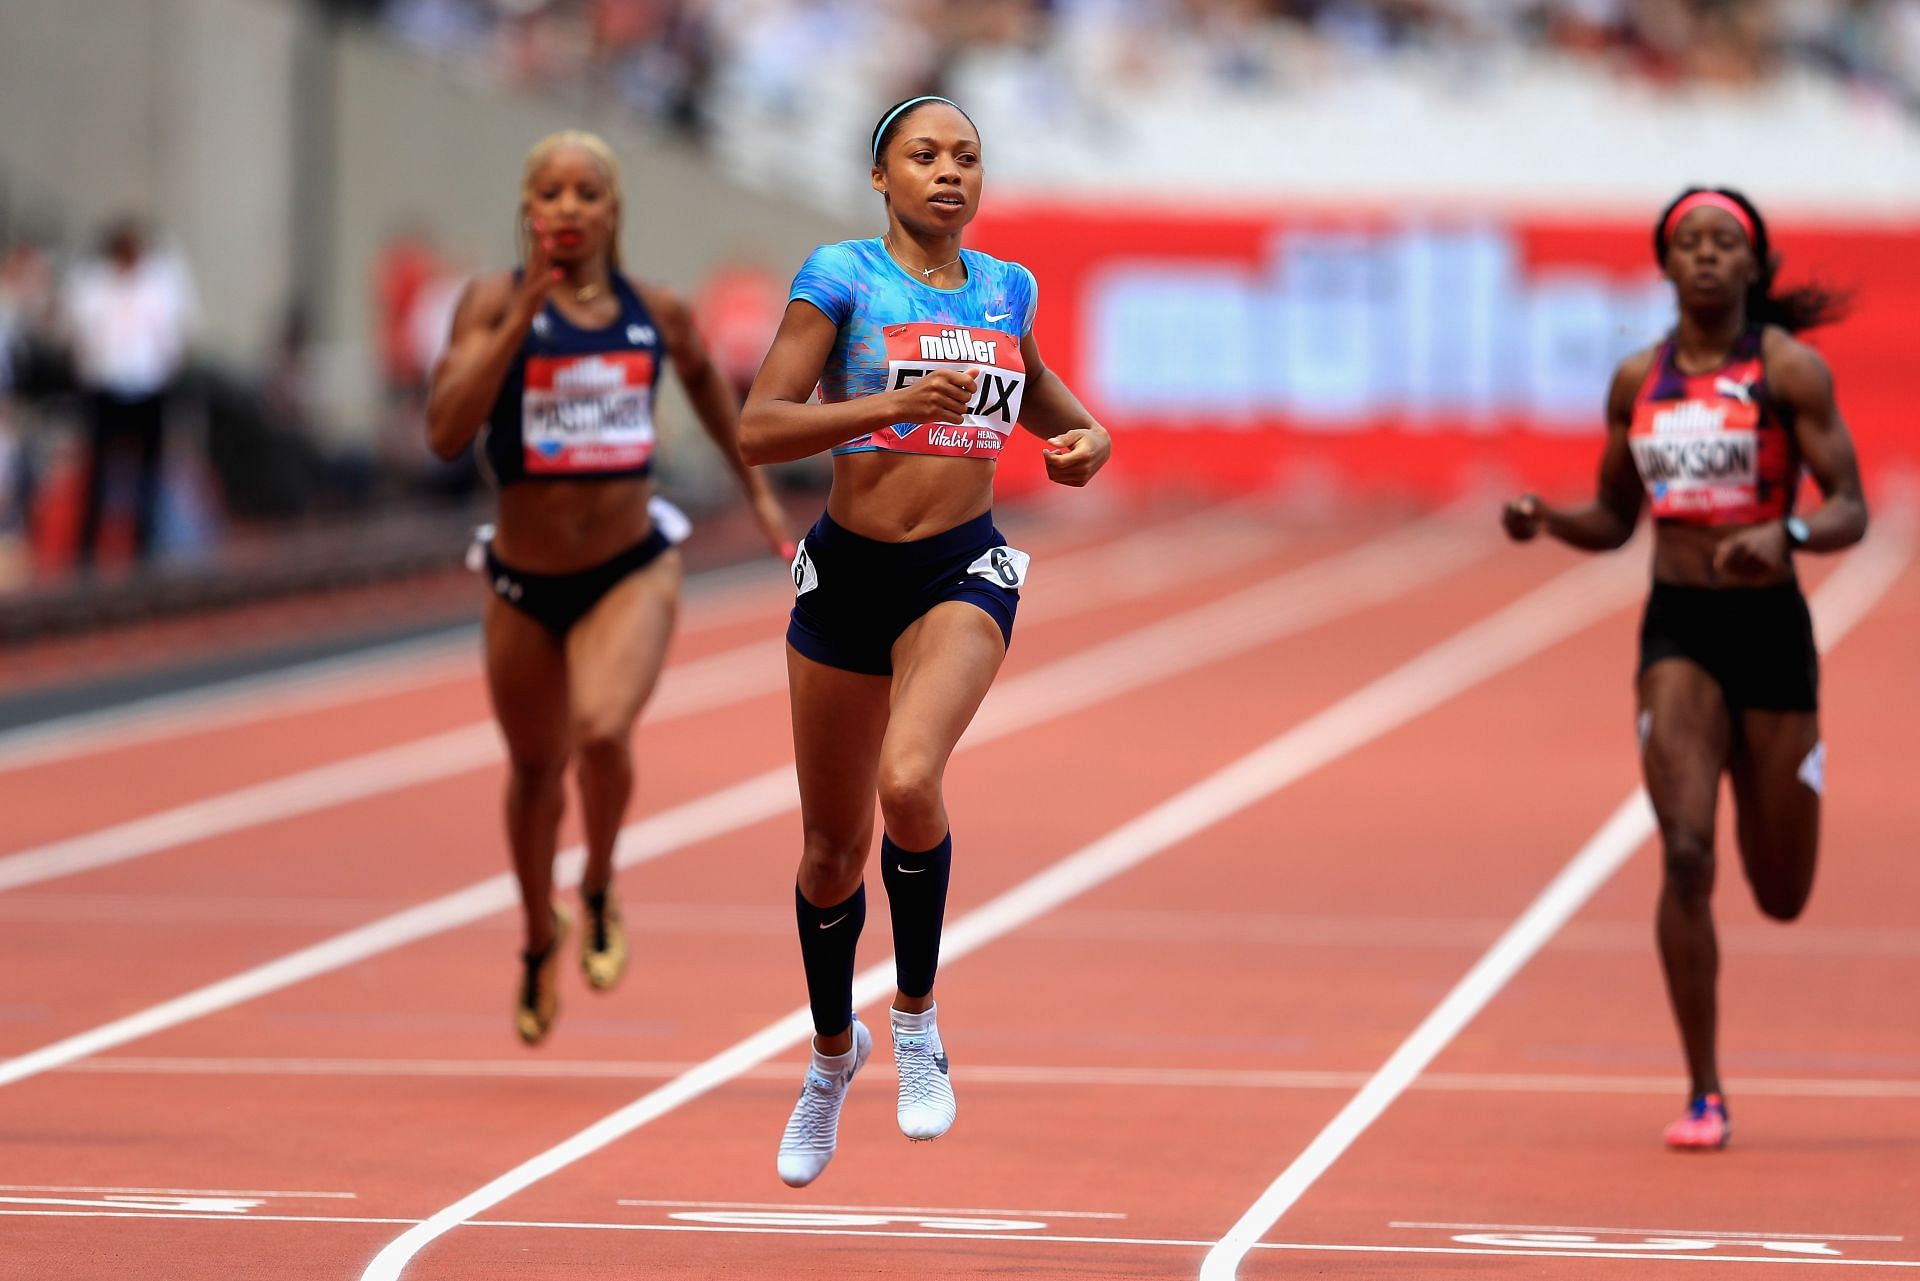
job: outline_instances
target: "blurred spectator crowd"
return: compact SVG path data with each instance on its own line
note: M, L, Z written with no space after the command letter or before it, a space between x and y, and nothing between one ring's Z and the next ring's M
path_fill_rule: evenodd
M389 420L364 435L365 447L343 449L321 423L309 316L304 306L290 306L261 363L239 368L207 358L196 344L202 309L189 265L177 249L135 217L111 221L92 245L70 251L55 234L9 225L0 233L0 592L104 569L114 578L151 560L205 561L244 528L283 526L288 518L348 516L388 499L414 504L422 495L463 498L476 484L471 468L443 467L427 457L419 427L425 364L444 337L420 335L387 374ZM381 313L442 325L458 281L434 266L416 282L383 261L375 284L407 292L375 302ZM432 314L418 304L423 291L434 291Z
M1471 67L1511 53L1558 56L1600 71L1658 84L1755 87L1796 69L1832 79L1869 101L1920 114L1920 0L887 0L333 0L376 18L407 45L505 82L626 107L700 140L711 136L737 100L787 95L832 78L854 75L875 99L939 90L966 60L1003 54L1041 55L1062 72L1063 92L1129 87L1260 89L1403 57L1456 59Z
M59 526L59 558L79 569L91 569L106 532L109 547L118 542L133 560L146 560L157 544L164 494L165 430L179 386L198 305L190 276L178 256L151 244L144 226L125 217L108 227L95 253L81 257L61 276L45 246L33 239L17 239L0 254L0 585L31 575L51 524Z

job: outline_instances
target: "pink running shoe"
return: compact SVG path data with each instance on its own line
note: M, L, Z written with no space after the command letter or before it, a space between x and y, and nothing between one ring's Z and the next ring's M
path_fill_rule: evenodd
M1665 1132L1665 1142L1671 1149L1689 1151L1708 1151L1723 1149L1730 1138L1731 1128L1723 1098L1720 1094L1711 1093L1694 1097L1684 1117L1670 1125Z

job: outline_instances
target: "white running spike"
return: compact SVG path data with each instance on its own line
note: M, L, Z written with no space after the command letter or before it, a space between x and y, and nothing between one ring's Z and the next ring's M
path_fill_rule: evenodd
M933 1140L945 1134L955 1119L957 1106L950 1079L948 1061L935 1019L935 1010L931 1008L923 1014L904 1014L897 1010L891 1011L892 1039L899 1079L897 1117L902 1132L913 1141Z
M779 1178L790 1187L804 1187L816 1179L831 1160L836 1149L839 1118L850 1082L870 1056L873 1043L871 1034L856 1016L853 1023L854 1047L847 1055L824 1057L816 1052L805 1076L800 1094L781 1139L777 1162Z

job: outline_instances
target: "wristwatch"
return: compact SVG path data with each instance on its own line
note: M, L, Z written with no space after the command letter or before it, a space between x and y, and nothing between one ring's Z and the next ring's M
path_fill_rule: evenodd
M1796 515L1788 515L1782 522L1789 548L1797 550L1804 547L1809 540L1810 532L1805 520Z

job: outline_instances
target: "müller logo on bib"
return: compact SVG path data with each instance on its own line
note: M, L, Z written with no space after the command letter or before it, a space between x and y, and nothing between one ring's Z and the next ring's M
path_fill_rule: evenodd
M996 457L1018 422L1026 378L1018 338L1002 331L961 325L916 323L888 326L883 330L888 364L887 386L890 391L910 385L938 368L975 374L976 395L960 423L897 424L872 436L871 444L883 450L964 457Z

